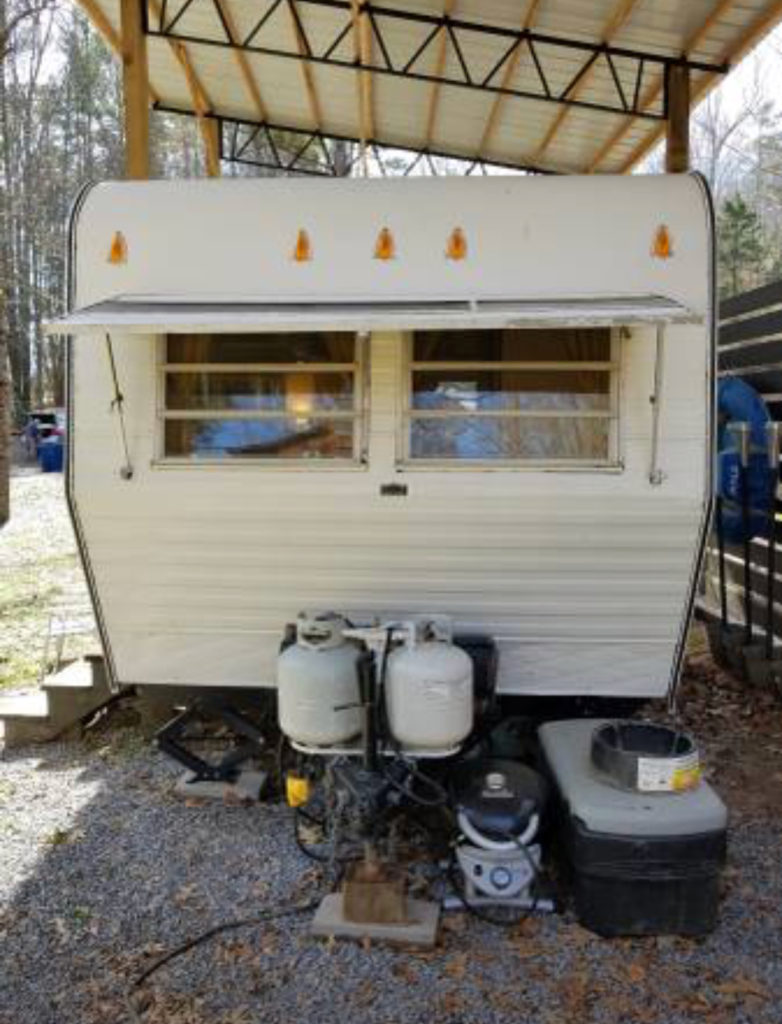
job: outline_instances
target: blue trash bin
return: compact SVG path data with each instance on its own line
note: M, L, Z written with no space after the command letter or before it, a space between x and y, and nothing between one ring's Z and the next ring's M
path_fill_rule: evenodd
M38 452L39 462L43 473L62 472L64 459L64 447L62 439L58 438L52 438L42 441L39 445Z

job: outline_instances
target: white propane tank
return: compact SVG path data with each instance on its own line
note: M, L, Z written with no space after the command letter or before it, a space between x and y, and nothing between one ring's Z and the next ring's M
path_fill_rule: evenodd
M393 650L388 659L385 682L385 706L390 731L398 743L406 749L447 752L459 746L473 729L473 663L468 654L451 643L450 624L444 618L406 625L407 637L403 646Z
M308 746L331 746L347 742L361 732L358 663L362 650L355 642L347 640L342 635L349 622L335 613L314 614L303 612L298 615L296 626L296 642L281 652L277 662L278 717L281 730L292 741Z

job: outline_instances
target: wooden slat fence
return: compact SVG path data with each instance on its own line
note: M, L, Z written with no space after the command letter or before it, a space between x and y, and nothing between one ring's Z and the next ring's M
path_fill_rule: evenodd
M782 279L723 301L719 307L718 358L718 377L739 376L756 389L764 398L774 419L782 423ZM750 561L753 630L758 638L766 636L767 608L767 542L764 537L752 540ZM726 545L726 571L729 617L732 624L744 624L744 560L742 546ZM713 534L707 553L700 607L707 615L717 617L720 609L717 545ZM777 551L774 586L773 635L782 642L782 502L777 498L776 535Z

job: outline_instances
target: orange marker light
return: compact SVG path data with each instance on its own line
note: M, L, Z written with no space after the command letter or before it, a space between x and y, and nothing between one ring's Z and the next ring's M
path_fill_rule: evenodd
M307 233L304 229L300 229L298 233L292 257L295 262L306 262L312 260L312 251L309 237Z
M666 225L661 225L657 228L652 245L651 253L654 258L665 260L669 259L674 255L672 238Z
M446 247L446 258L452 260L458 261L466 259L467 254L467 240L461 227L455 227L448 239Z
M394 239L388 227L383 227L379 233L376 241L374 253L374 258L386 261L395 258L395 246Z
M127 244L124 236L121 231L116 231L112 239L108 255L108 263L116 265L127 262Z

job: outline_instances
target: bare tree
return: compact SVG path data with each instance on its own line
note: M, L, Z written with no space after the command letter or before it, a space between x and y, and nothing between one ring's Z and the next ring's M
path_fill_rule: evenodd
M9 267L7 241L8 237L7 198L9 183L7 172L2 179L0 197L0 528L7 522L10 512L9 492L10 458L11 399L12 393L8 340L8 327L6 302ZM52 0L30 0L9 6L7 0L0 0L0 112L6 109L5 71L7 58L13 51L18 33L29 21L40 16L44 9L52 6ZM0 122L0 131L4 131L3 144L7 142L6 125Z

